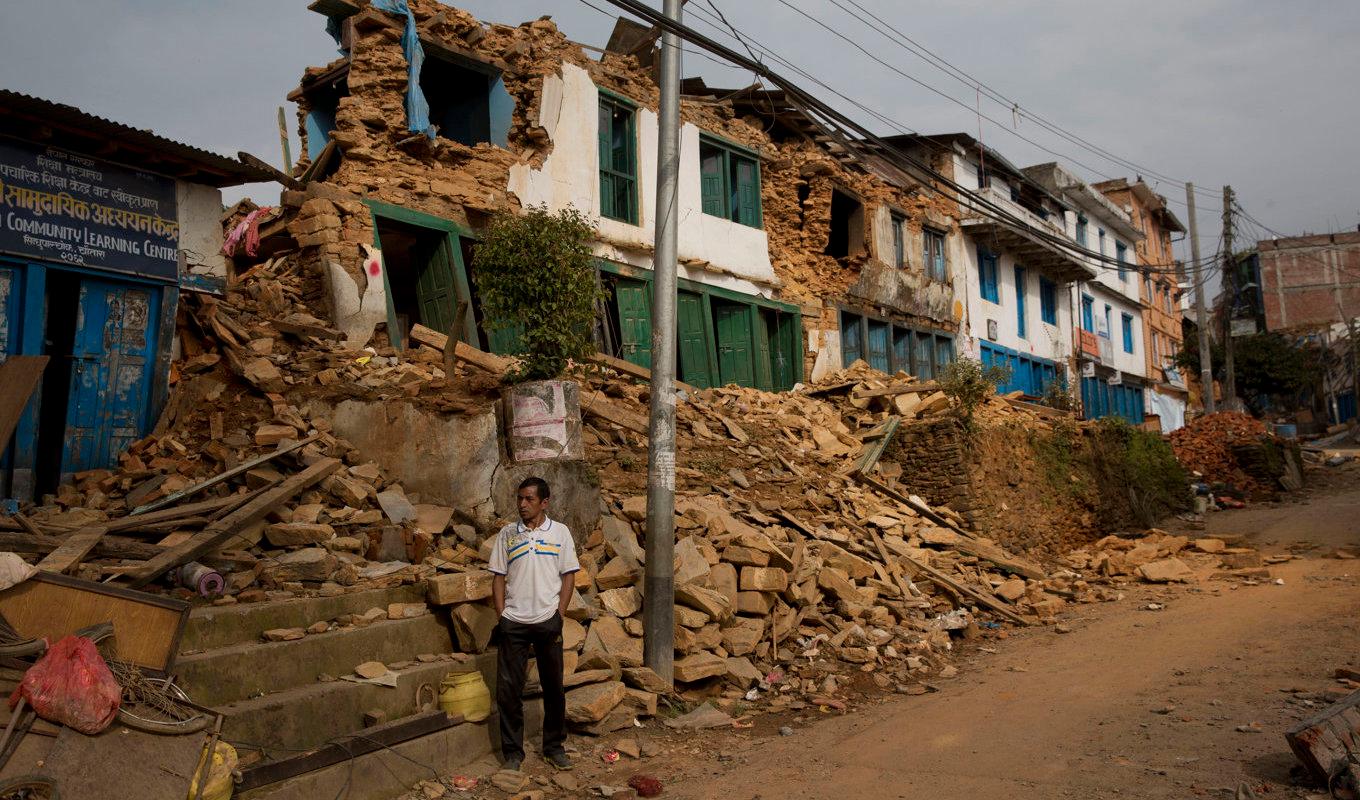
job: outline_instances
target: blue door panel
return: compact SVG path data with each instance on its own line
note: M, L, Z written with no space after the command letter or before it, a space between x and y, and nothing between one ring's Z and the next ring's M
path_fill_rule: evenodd
M117 455L145 434L148 423L160 294L157 288L89 279L82 281L79 293L77 323L72 355L72 373L62 465L63 480L78 471L114 465Z

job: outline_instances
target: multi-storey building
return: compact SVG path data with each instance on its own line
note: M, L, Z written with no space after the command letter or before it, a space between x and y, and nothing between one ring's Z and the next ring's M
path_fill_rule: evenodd
M1091 269L1091 276L1071 288L1071 302L1081 323L1075 335L1082 407L1087 418L1118 416L1141 425L1146 409L1144 390L1147 383L1146 344L1142 318L1141 281L1133 245L1143 236L1124 211L1060 164L1048 163L1025 168L1025 174L1060 199L1067 209L1063 221L1067 236L1080 247L1105 257L1078 256Z
M1186 407L1189 396L1187 385L1173 361L1182 349L1183 335L1182 314L1184 300L1180 286L1186 279L1182 264L1176 260L1172 248L1172 234L1185 234L1185 228L1168 207L1165 198L1155 192L1140 178L1131 183L1121 178L1094 184L1093 188L1103 193L1129 217L1143 237L1135 243L1135 251L1141 270L1141 295L1147 383L1147 411L1156 414L1163 432L1169 432L1184 425Z

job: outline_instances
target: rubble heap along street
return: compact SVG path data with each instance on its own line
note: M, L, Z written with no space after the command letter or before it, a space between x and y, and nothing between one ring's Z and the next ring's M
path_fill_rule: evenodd
M799 46L828 74L812 79L752 5L710 0L670 17L632 0L566 5L519 25L487 21L436 0L318 0L271 5L269 22L209 5L128 24L100 3L51 25L49 3L16 10L0 64L41 48L58 74L89 82L43 97L0 87L0 686L0 800L66 797L153 800L521 800L671 798L1360 798L1360 563L1357 393L1360 233L1289 237L1276 231L1300 203L1174 178L1136 165L1031 113L975 78L964 126L889 118L830 89L848 68L869 92L889 66L838 29L869 8L820 19ZM1067 97L1131 68L1117 45L1100 65L1064 70ZM1157 113L1118 98L1125 141L1168 145L1140 127ZM1275 40L1270 63L1304 97L1298 56ZM1238 152L1219 136L1211 154L1173 159L1211 174ZM91 98L99 109L148 109L148 120L113 120L54 99ZM211 134L233 157L157 134L149 126ZM1024 165L1000 128L1059 160ZM1321 137L1333 103L1315 102L1301 136ZM1109 162L1108 176L1062 154L1075 146ZM172 32L187 60L136 37ZM1303 149L1343 172L1348 162L1308 139ZM154 57L157 81L100 82L99 75L141 75ZM1204 24L1205 49L1241 58ZM1121 36L1154 16L1125 8ZM1244 167L1256 191L1272 172Z

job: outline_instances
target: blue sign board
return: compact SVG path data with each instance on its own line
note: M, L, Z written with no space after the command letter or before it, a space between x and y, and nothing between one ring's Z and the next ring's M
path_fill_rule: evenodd
M0 137L0 251L45 260L169 280L178 279L177 251L180 236L174 180L62 150Z

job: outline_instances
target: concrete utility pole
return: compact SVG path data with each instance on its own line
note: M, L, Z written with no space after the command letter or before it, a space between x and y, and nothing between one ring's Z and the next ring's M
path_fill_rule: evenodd
M651 368L644 604L644 663L667 683L673 685L674 631L674 574L675 396L677 261L678 229L678 178L680 154L679 86L681 66L680 38L667 31L662 36L658 146L658 168L652 322L652 361ZM665 0L664 13L670 20L681 22L681 0Z
M1205 300L1205 274L1207 270L1200 260L1200 250L1197 229L1195 199L1193 183L1186 182L1189 231L1193 269L1195 277L1195 298L1197 322L1199 338L1199 352L1203 407L1206 415L1215 413L1216 407L1213 392L1211 342L1209 332Z
M1229 410L1236 411L1240 409L1236 391L1234 349L1232 325L1237 302L1237 268L1233 248L1233 232L1232 209L1234 194L1231 186L1225 186L1223 190L1223 245L1225 253L1225 276L1228 282L1228 295L1229 301L1225 316L1225 328L1224 332L1225 356L1224 406Z

